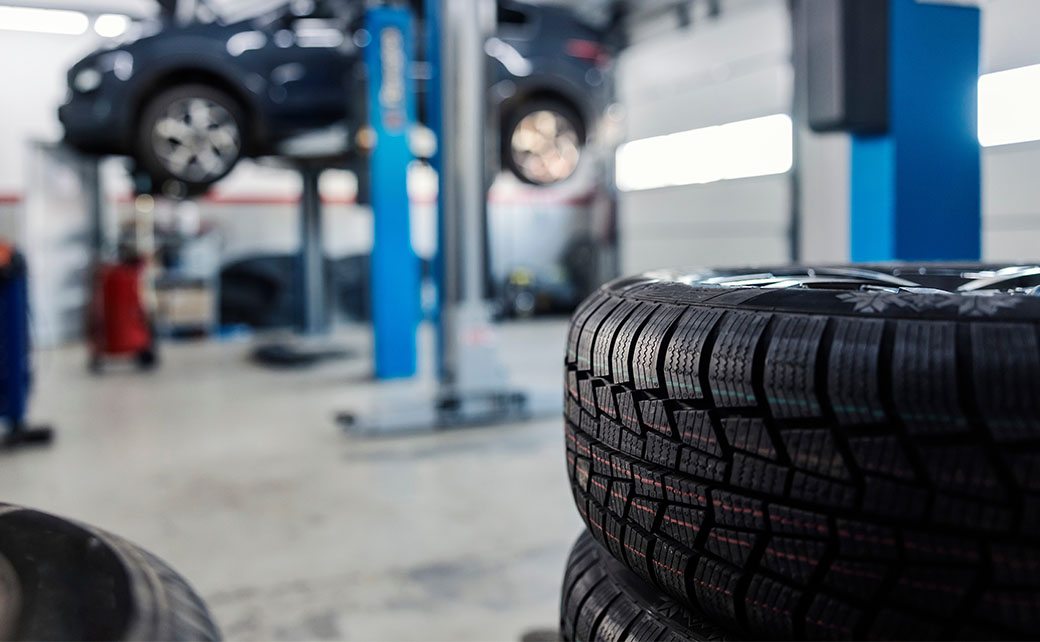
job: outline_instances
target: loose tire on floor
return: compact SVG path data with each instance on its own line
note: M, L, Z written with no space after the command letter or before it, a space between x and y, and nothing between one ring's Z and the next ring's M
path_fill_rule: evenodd
M220 639L220 634L205 605L183 578L155 556L115 536L96 529L33 510L0 504L0 639L27 640L196 640L211 641Z
M1040 267L924 265L655 273L614 281L589 298L574 315L566 348L566 462L578 510L600 544L647 581L741 634L769 638L996 638L1040 637L1040 298L1035 295Z
M561 597L561 638L567 642L597 642L604 639L613 642L719 642L735 639L703 616L687 609L640 578L614 559L595 542L588 532L584 532L573 547L567 562Z

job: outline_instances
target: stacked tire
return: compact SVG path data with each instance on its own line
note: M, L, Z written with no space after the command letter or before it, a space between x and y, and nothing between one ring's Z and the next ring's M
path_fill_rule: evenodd
M152 554L116 536L98 529L33 510L0 503L0 640L119 640L162 641L216 641L222 638L205 604L181 576Z
M1040 296L1040 267L929 264L652 273L609 283L583 303L572 319L567 346L565 408L567 469L577 508L588 529L571 554L561 600L562 635L566 640L755 639L1040 639Z

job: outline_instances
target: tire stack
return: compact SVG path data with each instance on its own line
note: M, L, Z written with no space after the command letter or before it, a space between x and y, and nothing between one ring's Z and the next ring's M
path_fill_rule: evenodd
M0 640L105 640L166 641L218 641L220 633L205 604L182 577L154 555L116 536L96 528L30 509L0 503Z
M562 637L567 640L864 639L1040 639L1040 296L1040 268L1032 266L887 265L656 273L610 282L587 300L572 318L567 347L565 409L567 471L578 511L588 527L568 561L561 603Z

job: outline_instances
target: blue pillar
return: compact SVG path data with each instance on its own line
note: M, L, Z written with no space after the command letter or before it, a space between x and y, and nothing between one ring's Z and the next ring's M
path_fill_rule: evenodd
M408 142L408 134L416 116L414 87L408 72L413 58L414 31L410 12L404 8L380 7L369 10L366 16L366 28L372 39L365 51L365 62L368 74L368 99L370 122L376 136L376 143L370 159L374 238L371 268L372 315L375 345L375 376L379 379L410 377L416 373L416 334L420 311L420 266L411 244L409 201L407 190L407 169L413 159Z
M437 147L430 161L433 168L438 174L437 223L437 249L432 264L433 279L436 287L436 301L432 316L436 325L435 337L436 363L436 370L438 377L443 377L446 371L445 358L445 339L441 322L445 302L444 257L441 250L445 246L444 183L441 143L443 130L441 43L441 17L442 5L441 0L424 0L424 11L426 58L429 64L430 72L425 94L426 124L434 133L437 143Z
M980 255L980 154L977 136L977 86L979 63L979 12L978 8L921 3L916 0L889 0L889 131L882 135L853 135L851 157L851 256L853 261L978 259Z

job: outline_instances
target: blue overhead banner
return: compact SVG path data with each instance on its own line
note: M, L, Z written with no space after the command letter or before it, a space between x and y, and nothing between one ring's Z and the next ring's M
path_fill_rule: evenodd
M979 259L981 243L980 151L977 134L977 88L979 68L979 8L943 5L907 0L889 0L889 132L881 135L853 135L851 161L851 256L854 261L906 260L960 260Z
M372 40L365 49L364 60L367 70L369 123L375 135L375 145L370 158L371 194L374 223L374 239L371 268L371 290L375 370L378 380L413 376L416 371L416 334L420 311L420 265L411 243L409 199L407 188L407 170L413 159L408 140L409 132L416 120L415 91L409 72L414 50L414 31L411 13L406 8L380 7L367 11L365 23Z

